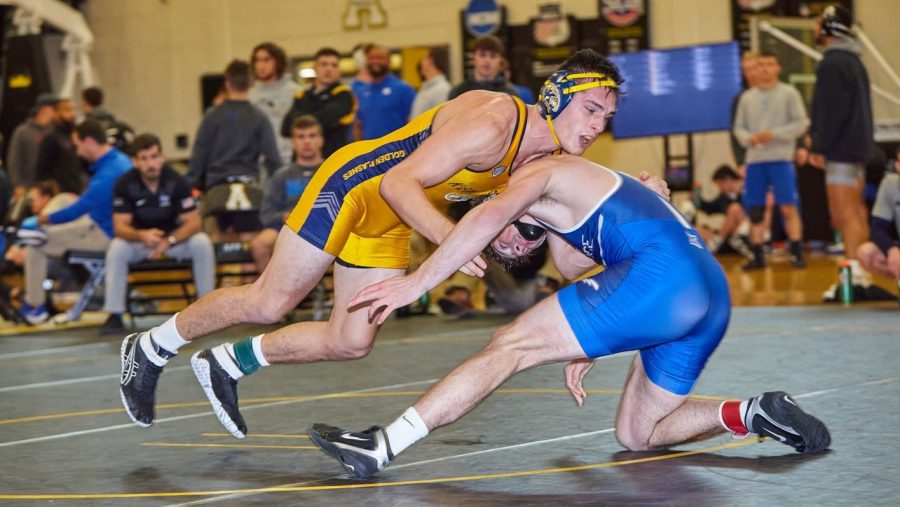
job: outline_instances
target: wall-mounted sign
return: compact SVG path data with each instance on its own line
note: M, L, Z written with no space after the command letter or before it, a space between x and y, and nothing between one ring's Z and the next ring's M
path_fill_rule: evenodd
M476 37L495 34L502 24L503 18L500 8L495 0L470 0L464 12L464 25L465 29L471 36Z
M381 4L380 0L347 0L347 4L346 9L342 17L342 25L345 30L354 30L361 29L364 24L371 28L378 28L387 26L387 13Z

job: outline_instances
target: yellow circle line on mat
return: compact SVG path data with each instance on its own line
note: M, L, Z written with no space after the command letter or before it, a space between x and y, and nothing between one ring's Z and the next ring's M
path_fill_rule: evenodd
M285 397L250 398L241 401L242 405L248 405L284 401L295 401L319 399L392 397L399 396L421 396L426 391L387 391L383 392L349 393ZM117 408L58 413L0 420L0 426L37 421L110 414L123 412L124 408ZM563 394L568 393L568 389L538 388L531 389L525 388L512 388L510 389L498 389L495 394ZM157 410L209 406L206 400L199 402L189 402L157 405ZM621 390L596 389L586 391L590 394L621 395ZM701 395L691 395L692 398L714 400L726 400L731 398Z
M634 459L575 466L479 475L459 476L417 480L360 483L333 485L280 487L224 490L142 493L63 494L0 494L0 499L7 500L114 499L135 498L149 498L228 495L237 494L276 493L380 488L433 484L451 483L524 477L592 470L659 461L689 456L739 447L758 442L761 439L746 439L740 441L675 453Z
M190 443L173 443L149 442L147 443L142 443L141 446L164 447L204 447L227 448L254 448L277 449L289 449L312 450L320 449L315 446L298 446L276 445L233 444L204 444L200 443L196 444Z

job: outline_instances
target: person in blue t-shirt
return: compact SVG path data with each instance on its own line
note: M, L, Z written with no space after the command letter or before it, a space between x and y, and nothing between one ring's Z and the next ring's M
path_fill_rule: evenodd
M75 145L78 156L90 162L90 177L87 188L73 204L54 212L27 218L23 223L24 228L43 226L47 236L47 242L42 246L29 246L26 253L25 272L25 301L21 311L30 323L38 323L47 319L46 298L43 283L47 275L48 256L58 256L71 249L104 251L113 236L112 214L113 188L119 177L131 169L131 162L127 156L109 144L106 131L102 124L94 120L87 120L77 126L72 134L72 140Z
M357 140L366 140L379 138L401 127L407 122L415 96L415 89L406 82L390 73L390 54L388 48L374 44L366 48L366 68L371 78L371 82L355 80L351 83L351 87L358 100L359 106L357 113L358 126L356 134Z

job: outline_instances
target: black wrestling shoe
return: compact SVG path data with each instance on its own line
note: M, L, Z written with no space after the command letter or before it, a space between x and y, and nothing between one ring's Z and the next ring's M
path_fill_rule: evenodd
M762 257L754 257L749 261L742 265L742 271L753 271L763 269L766 267L766 264Z
M193 355L191 359L192 367L196 377L211 404L215 414L223 426L236 438L243 439L247 433L247 427L240 413L238 405L237 380L231 376L213 351L208 348ZM232 363L234 368L238 368L236 364ZM230 360L230 358L223 358L223 360Z
M353 476L360 479L367 479L385 467L393 460L394 456L390 448L386 433L381 426L373 426L363 432L350 432L340 428L320 423L316 423L309 427L308 434L311 440L327 454L338 460L345 469Z
M140 342L141 338L145 333L135 333L127 336L123 340L120 353L121 361L120 396L124 406L130 418L138 425L142 427L149 427L153 423L155 415L155 393L159 377L164 366L173 355L164 350L159 349L149 354L145 352Z
M785 444L793 447L799 452L806 454L815 453L827 449L830 444L830 435L828 430L822 422L813 416L804 412L788 394L779 391L765 393L749 400L747 412L745 419L745 425L750 431L759 435L771 437Z

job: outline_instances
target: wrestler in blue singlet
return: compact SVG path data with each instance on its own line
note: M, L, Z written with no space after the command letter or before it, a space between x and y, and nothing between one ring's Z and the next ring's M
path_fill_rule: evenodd
M640 350L643 366L649 379L662 388L679 395L689 394L708 359L725 333L730 315L730 299L728 286L722 270L697 233L669 203L628 175L615 173L619 181L612 193L605 198L576 226L568 230L556 230L566 241L606 268L603 272L566 287L557 294L564 313L585 353L592 358L629 350Z

